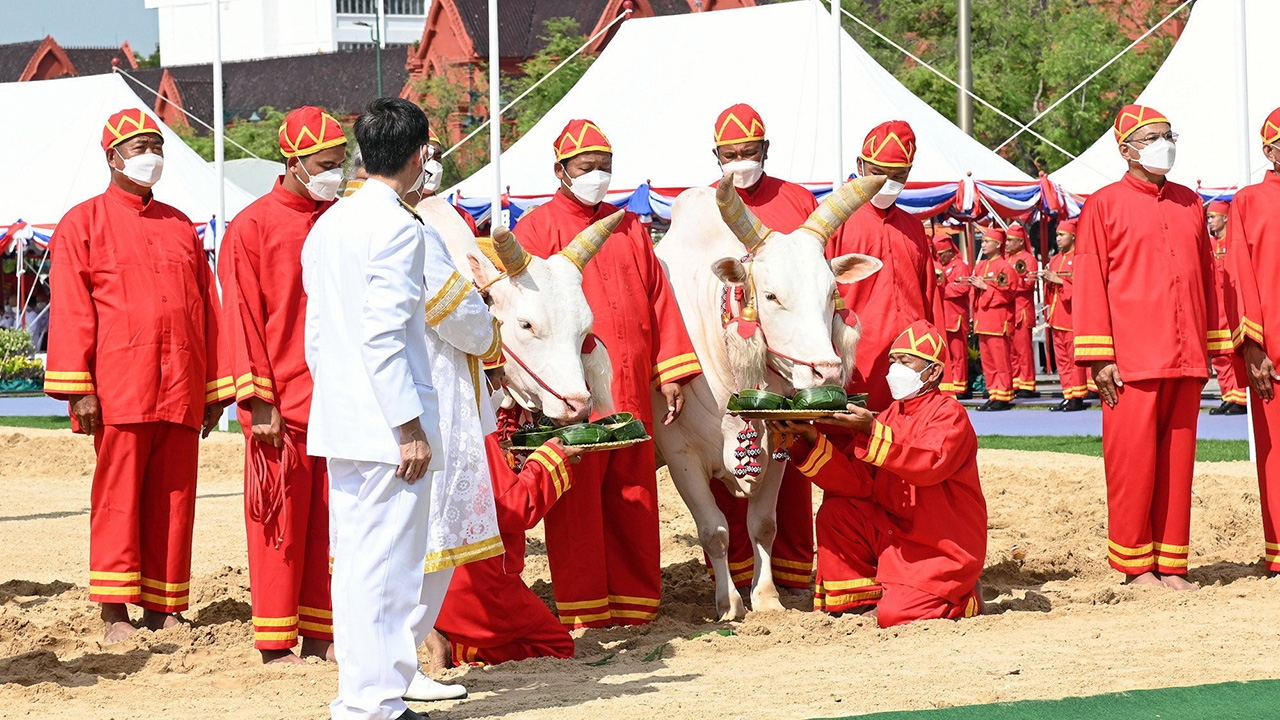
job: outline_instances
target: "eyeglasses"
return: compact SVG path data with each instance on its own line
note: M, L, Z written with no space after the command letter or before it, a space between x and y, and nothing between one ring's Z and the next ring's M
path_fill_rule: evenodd
M1151 134L1138 139L1128 140L1129 144L1140 144L1145 145L1154 142L1158 139L1162 138L1172 143L1176 143L1180 137L1178 133L1172 131L1162 134Z

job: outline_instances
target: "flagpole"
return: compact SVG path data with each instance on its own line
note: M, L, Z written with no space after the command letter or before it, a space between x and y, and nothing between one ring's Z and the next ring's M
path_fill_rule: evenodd
M215 265L226 223L225 200L225 151L224 144L225 126L221 40L220 0L210 0L212 15L212 38L213 46L212 67L214 162L217 185L216 192L216 214L211 223L207 226L206 233L213 232ZM220 431L229 431L229 418L227 413L223 412L217 424Z
M1236 133L1238 148L1238 188L1243 188L1250 184L1251 176L1250 117L1248 90L1248 64L1247 41L1246 0L1237 0L1236 85L1239 119ZM1254 410L1254 404L1249 384L1245 382L1246 393L1247 435L1250 461L1256 461L1256 446L1252 418Z
M499 44L498 0L488 0L489 22L489 62L490 160L493 178L490 223L491 235L499 226L504 226L502 202L502 183L500 163L501 149L500 61Z
M841 6L839 0L830 0L833 30L833 73L834 85L833 100L834 104L833 123L833 141L834 173L833 192L841 187L845 181L845 173L843 167L843 112L841 47L842 43Z

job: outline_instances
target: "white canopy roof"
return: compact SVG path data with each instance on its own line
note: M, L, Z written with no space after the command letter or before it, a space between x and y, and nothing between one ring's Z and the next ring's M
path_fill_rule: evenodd
M243 189L255 198L261 197L271 192L280 176L285 173L285 164L280 162L258 158L244 158L224 161L224 170L226 179ZM208 163L213 168L213 162Z
M1206 187L1222 188L1234 186L1241 181L1240 133L1245 131L1241 119L1242 104L1236 93L1237 61L1237 3L1224 0L1202 0L1196 3L1187 25L1162 67L1135 101L1166 114L1179 136L1175 166L1168 178L1193 188L1199 183ZM1262 154L1259 130L1267 115L1280 104L1280 88L1271 71L1280 64L1280 50L1271 21L1276 5L1275 0L1245 0L1247 17L1248 85L1247 147L1252 182L1258 181L1269 166ZM1088 194L1120 178L1126 169L1110 129L1074 161L1049 176L1070 192Z
M623 21L615 38L568 94L502 156L502 183L518 196L555 193L553 143L569 119L593 119L607 134L614 148L613 189L631 189L649 180L654 187L690 187L711 183L720 176L712 154L714 121L722 110L741 101L752 105L763 117L771 144L766 169L775 176L797 182L829 183L833 178L833 32L830 14L816 1ZM1030 177L970 137L898 82L845 33L841 45L844 125L843 170L853 173L861 142L870 129L889 119L909 120L919 140L912 181L956 182L970 173L975 180L1032 181ZM466 198L492 195L492 173L487 166L456 186Z
M116 111L128 108L150 108L151 104L140 99L119 76L112 74L52 80L0 84L0 136L7 138L6 155L10 170L0 174L0 225L21 219L33 224L56 224L71 207L104 191L111 178L100 143L105 122ZM156 198L181 210L194 222L206 222L216 215L216 175L212 167L165 125L160 123L165 139L165 165L162 177L153 190ZM228 180L225 193L228 221L255 198Z

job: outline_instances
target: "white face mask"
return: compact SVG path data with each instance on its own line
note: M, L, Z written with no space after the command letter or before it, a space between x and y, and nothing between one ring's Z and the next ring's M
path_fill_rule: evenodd
M1160 137L1143 148L1139 149L1139 164L1150 173L1161 175L1167 174L1174 165L1176 154L1176 145L1164 137Z
M113 168L116 172L120 172L138 185L149 188L153 186L160 178L163 170L164 160L163 156L153 153L143 153L126 159L117 149L117 154L125 164L123 170Z
M753 160L740 160L721 164L722 172L732 172L734 176L733 180L736 188L750 188L760 181L764 173L762 161Z
M300 160L298 166L307 177L303 182L311 197L317 201L329 201L337 198L339 187L343 179L343 172L341 168L335 168L312 176ZM298 176L299 181L304 179Z
M871 203L876 207L880 209L885 210L894 205L897 199L905 187L905 184L892 180L887 180L877 194L871 199Z
M931 367L932 363L919 373L914 372L911 368L903 364L894 362L890 365L887 376L887 380L892 398L897 401L910 399L917 396L924 385L921 375Z
M405 195L417 193L422 189L427 178L427 164L428 160L431 156L432 150L428 145L419 153L423 164L420 173L412 187L408 191Z
M424 163L424 173L426 177L422 185L422 190L424 194L433 194L439 190L443 176L443 165L439 161L432 159Z
M584 205L594 206L603 201L608 191L611 180L611 173L600 170L594 170L569 180L567 187Z

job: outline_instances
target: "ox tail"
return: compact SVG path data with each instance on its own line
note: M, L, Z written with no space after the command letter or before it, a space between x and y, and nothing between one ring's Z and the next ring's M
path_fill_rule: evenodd
M850 314L850 319L854 325L848 325L840 315L834 316L832 326L832 340L834 348L841 359L843 381L847 384L852 375L856 359L856 352L861 336L861 326L856 317Z
M762 333L757 330L748 338L743 338L733 325L723 330L730 368L736 387L736 391L753 388L760 388L764 386L767 366L767 347Z
M606 347L602 343L597 343L590 353L586 353L582 355L584 378L591 395L593 410L602 415L613 414L613 400L611 391L612 373L612 367Z

